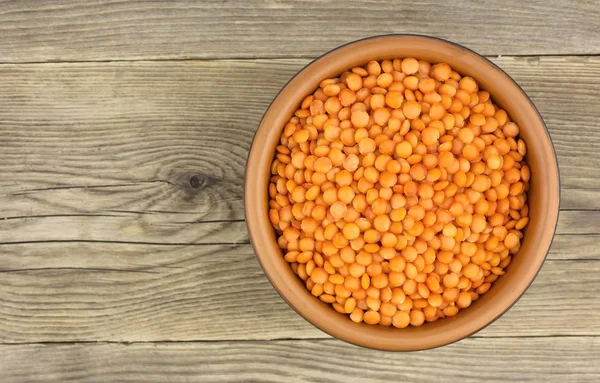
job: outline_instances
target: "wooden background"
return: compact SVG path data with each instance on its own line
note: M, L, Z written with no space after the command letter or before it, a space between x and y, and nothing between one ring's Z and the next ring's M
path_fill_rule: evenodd
M600 0L468 1L260 1L78 1L0 1L0 377L1 382L75 381L114 382L361 381L600 381L600 190ZM265 278L249 245L243 214L243 172L252 137L267 105L291 76L318 55L354 39L386 33L421 33L449 39L484 54L515 78L536 103L549 129L559 157L563 199L557 233L548 259L534 284L514 308L488 328L461 342L435 350L400 354L371 351L335 340L308 324L283 302Z

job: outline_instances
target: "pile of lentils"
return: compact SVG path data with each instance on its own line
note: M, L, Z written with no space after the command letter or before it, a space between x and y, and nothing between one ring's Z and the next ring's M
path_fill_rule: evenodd
M432 64L412 58L368 62L364 67L355 67L336 78L324 79L314 93L305 98L283 129L271 167L269 215L285 259L312 294L355 322L403 328L454 316L488 291L505 270L520 247L528 217L527 194L531 172L525 161L526 145L519 137L519 127L492 100L473 78L462 76L445 63Z

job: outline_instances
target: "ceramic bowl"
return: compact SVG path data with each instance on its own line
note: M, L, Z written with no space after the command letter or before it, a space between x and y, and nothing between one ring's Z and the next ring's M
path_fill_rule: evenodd
M558 218L559 204L559 177L556 155L548 132L540 115L524 91L503 71L485 58L462 46L435 38L412 35L387 35L356 41L335 49L312 62L289 81L276 97L266 112L256 133L248 158L245 183L245 199L246 219L251 242L258 259L273 286L295 311L319 329L337 338L358 345L381 350L422 350L452 343L479 331L505 313L523 294L533 281L544 261L551 244ZM466 309L461 310L458 315L422 325L403 329L354 323L346 316L338 313L329 305L312 296L284 259L268 217L268 185L270 177L270 166L282 129L304 98L315 90L322 79L338 76L354 66L363 65L372 60L413 57L433 63L444 62L461 74L475 78L481 88L488 91L496 104L507 111L509 115L521 128L521 135L528 147L526 158L532 173L528 198L530 209L530 221L525 231L521 248L504 274L493 284L491 289Z

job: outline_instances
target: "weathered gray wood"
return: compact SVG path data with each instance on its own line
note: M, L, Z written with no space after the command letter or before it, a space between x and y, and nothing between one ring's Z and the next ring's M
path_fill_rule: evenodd
M597 245L600 243L600 235L593 234L587 235L568 235L555 235L548 257L548 259L581 260L600 260L600 246ZM591 223L591 225L597 225L597 223Z
M342 381L600 381L600 315L600 245L600 182L596 175L600 162L600 2L552 0L485 2L435 0L413 3L380 0L311 2L286 0L250 1L40 1L0 2L0 373L2 382L81 381L101 382ZM401 355L371 351L333 340L300 318L274 291L260 268L249 245L243 217L243 172L252 137L264 111L285 82L311 59L344 42L381 33L423 33L448 38L490 56L515 55L528 57L496 57L492 60L514 77L532 98L545 119L557 149L561 171L563 209L548 261L527 293L506 315L473 337L442 349ZM596 56L537 57L570 54Z
M29 243L39 242L42 248L45 242L66 241L93 242L115 242L120 243L178 245L193 244L240 244L249 242L245 221L218 221L188 221L183 214L182 218L170 213L128 213L116 212L105 214L78 214L30 216L0 220L0 244ZM567 210L560 213L556 234L600 234L600 210L576 211Z
M487 55L590 54L600 53L600 4L597 0L568 2L557 0L482 2L464 0L453 2L438 0L417 3L388 0L367 0L350 2L339 0L317 2L288 0L250 1L196 1L186 0L158 2L148 1L43 1L3 2L0 7L0 32L2 36L0 58L1 62L16 62L220 58L315 57L343 43L373 35L396 33L426 34L453 40Z
M242 201L242 175L251 138L263 112L276 92L307 60L277 60L273 61L157 62L21 65L0 65L0 116L0 200L4 220L0 220L1 265L0 304L0 342L70 341L105 340L123 341L309 338L325 336L291 311L268 284L248 245L230 247L221 244L247 244ZM563 209L598 209L598 180L590 170L600 164L597 152L600 111L595 96L600 89L600 58L561 58L545 57L537 61L520 58L498 58L497 63L517 78L531 95L547 121L558 150L563 182ZM481 336L514 335L599 335L595 325L600 302L587 292L597 289L598 259L596 241L600 210L561 211L556 249L531 290L506 316L482 332ZM573 314L582 319L573 323Z
M558 224L556 228L556 234L596 234L600 229L600 210L578 211L566 210L568 211L561 211L559 215Z
M206 233L196 227L189 229L188 234L181 234L182 222L243 220L243 172L252 137L263 113L278 90L308 60L226 61L106 63L24 65L0 65L0 176L0 203L3 207L0 228L1 241L61 239L54 233L57 224L77 225L77 230L63 234L62 239L126 240L159 243L179 243L198 242ZM531 96L545 118L557 148L562 175L562 207L566 209L600 209L600 183L595 171L600 165L600 126L600 107L597 95L600 91L600 57L543 57L537 60L509 57L494 60L517 79ZM141 224L145 236L131 236L120 229ZM203 242L222 242L214 238ZM226 241L239 242L237 237Z
M144 344L73 344L67 345L45 344L18 345L0 348L0 368L4 366L3 378L11 382L83 381L90 382L236 382L257 381L278 383L283 382L364 382L368 383L398 381L423 382L541 381L546 382L591 382L600 380L600 373L595 362L600 359L600 337L549 337L545 338L527 338L467 339L453 345L428 351L400 354L375 351L348 345L336 340L299 340L258 342L178 343Z
M198 222L165 218L162 214L138 214L116 213L111 215L68 215L33 217L25 217L18 219L0 220L0 245L8 243L38 242L43 247L43 242L64 241L102 242L181 245L192 244L236 244L249 242L245 221L202 221ZM582 230L593 229L586 226L576 225ZM587 218L588 214L577 210L576 214L582 214ZM598 232L600 228L593 228L594 232Z
M52 269L96 269L112 271L133 272L154 272L158 269L175 263L188 262L195 256L201 256L205 254L218 254L215 259L235 259L243 254L252 256L253 252L249 244L193 245L148 245L127 243L61 242L47 242L42 246L38 243L5 244L0 247L2 258L0 266L0 273L23 271L40 271ZM548 260L563 261L600 261L600 250L597 246L600 234L585 235L559 234L554 237L548 256ZM199 259L204 263L204 258Z
M265 277L249 245L231 246L159 246L101 243L46 243L2 246L2 264L0 271L0 343L95 341L165 341L270 339L287 338L321 338L327 336L299 317L277 294ZM565 250L552 254L528 292L507 314L477 335L484 336L600 335L600 329L597 325L600 300L595 292L600 290L600 260L593 254L588 258L586 247L577 244L587 237L567 235L558 238Z

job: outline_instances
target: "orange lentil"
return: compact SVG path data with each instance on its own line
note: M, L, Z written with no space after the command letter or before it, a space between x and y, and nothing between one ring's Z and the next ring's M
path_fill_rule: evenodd
M275 151L268 188L269 200L268 217L278 236L277 241L292 269L304 282L310 293L357 323L405 328L456 315L489 289L510 263L520 247L524 230L530 219L526 196L531 178L531 168L525 163L526 143L519 137L520 129L505 111L492 104L492 97L472 77L463 77L445 63L432 64L412 58L368 62L364 67L355 67L336 78L324 79L316 91L302 99L294 115L285 125Z

